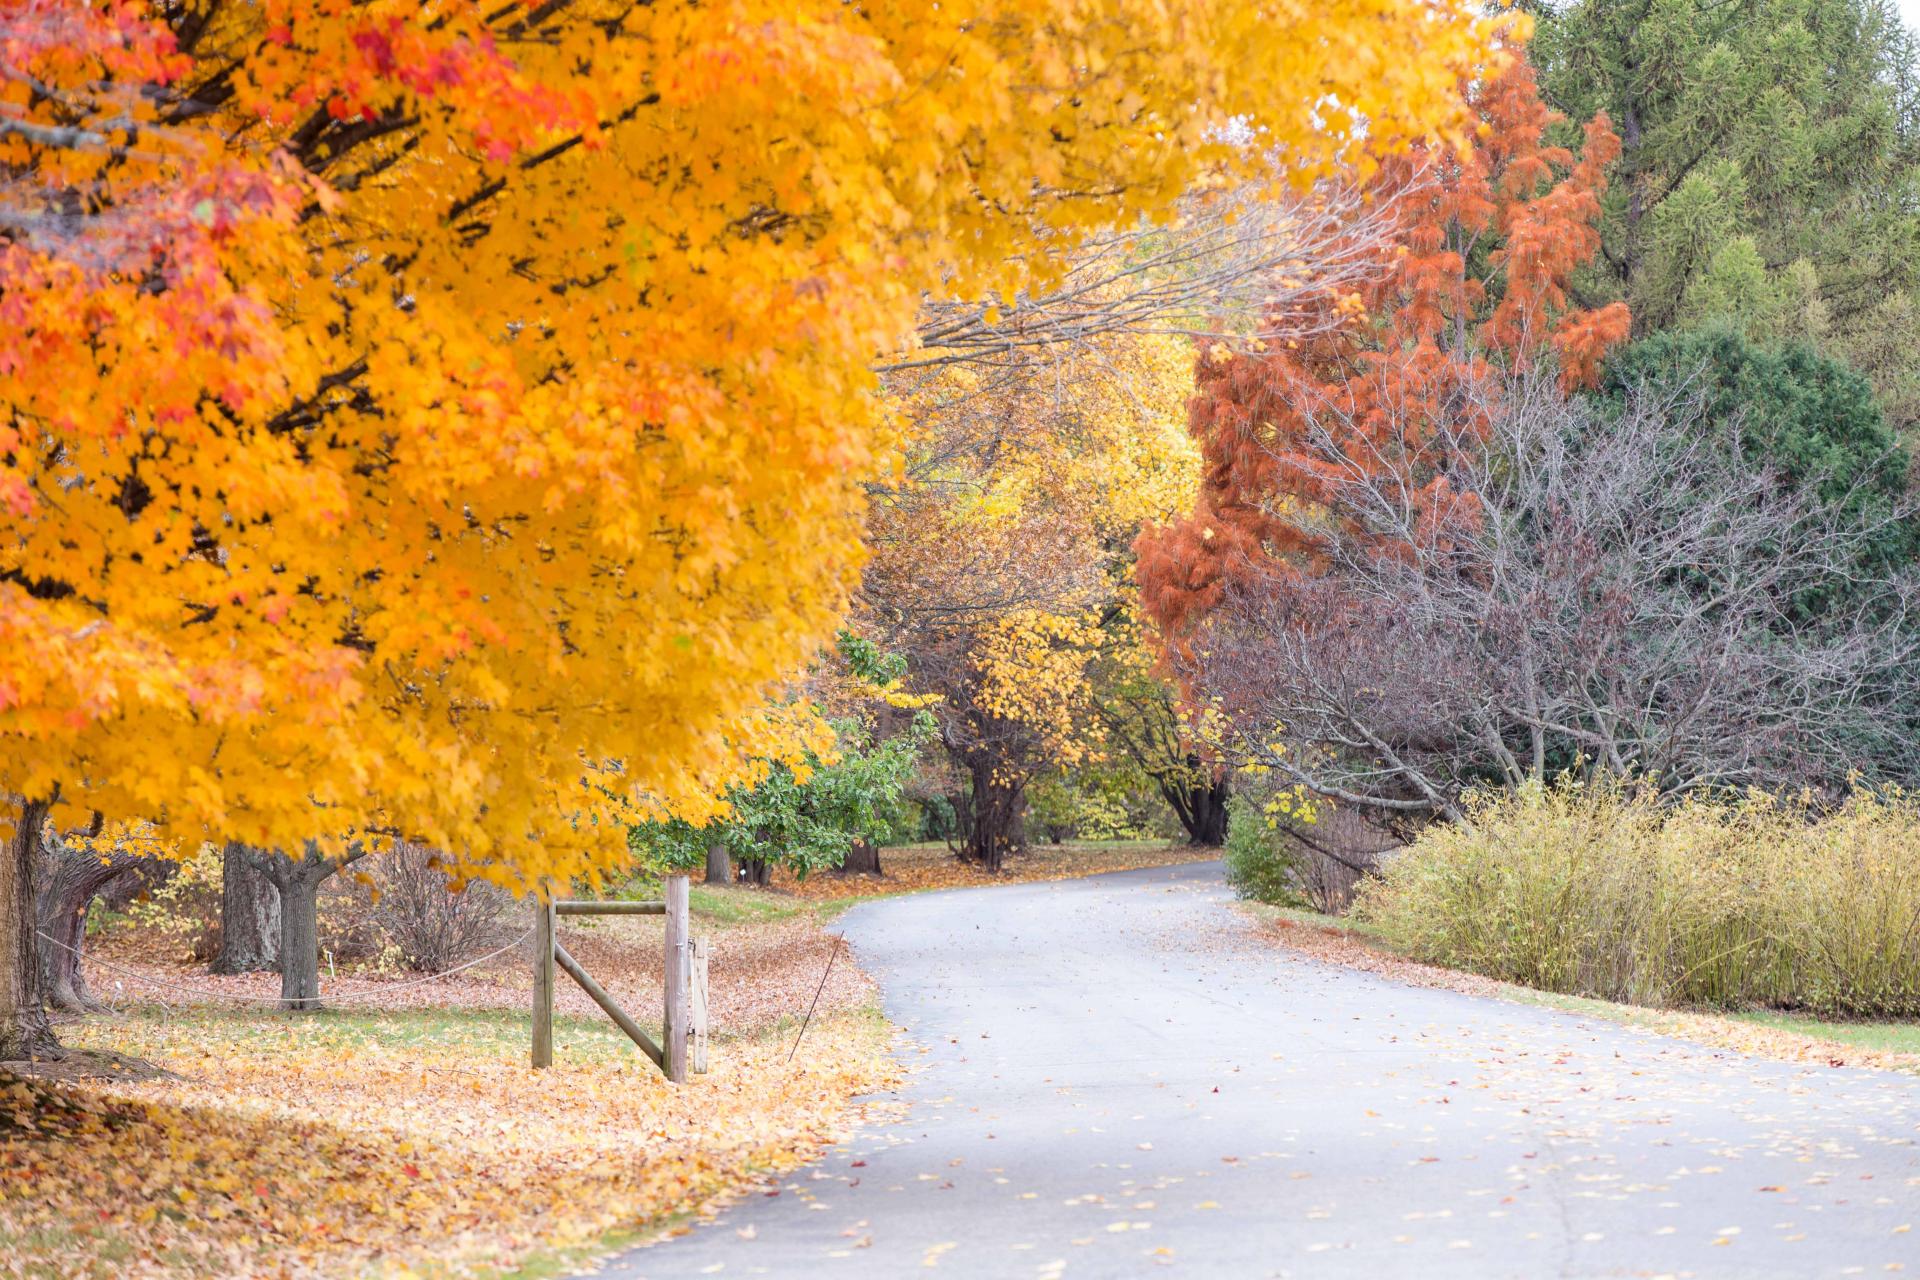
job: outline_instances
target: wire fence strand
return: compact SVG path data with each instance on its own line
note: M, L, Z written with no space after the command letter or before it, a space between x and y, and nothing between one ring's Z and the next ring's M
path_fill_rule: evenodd
M831 935L833 943L819 983L814 994L786 1062L790 1065L805 1035L823 990L844 940L844 935Z
M243 1004L267 1004L277 1006L283 1002L281 996L259 996L223 991L215 988L159 979L131 968L96 957L87 956L78 949L37 930L40 939L73 954L82 963L121 975L143 985L160 990L182 992L197 997ZM535 929L530 928L512 941L493 951L441 973L397 983L376 983L377 990L341 991L337 984L331 992L323 989L316 998L339 1006L353 1002L356 997L371 997L376 1002L392 993L445 980L514 950L531 937Z

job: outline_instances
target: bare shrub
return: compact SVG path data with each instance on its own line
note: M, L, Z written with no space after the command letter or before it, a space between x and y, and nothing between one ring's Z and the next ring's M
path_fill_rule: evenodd
M1913 517L1910 503L1880 510L1819 492L1824 475L1793 481L1744 446L1738 427L1709 423L1693 388L1635 394L1618 412L1561 393L1544 375L1481 391L1486 434L1465 428L1442 450L1440 473L1409 477L1360 453L1412 454L1411 446L1380 444L1380 437L1420 431L1422 419L1356 424L1329 403L1313 439L1330 501L1297 517L1315 525L1319 549L1312 571L1281 563L1234 590L1186 647L1185 676L1226 710L1244 760L1411 835L1428 818L1462 819L1461 793L1475 787L1517 787L1571 768L1591 776L1650 779L1668 796L1753 786L1843 793L1855 767L1899 780L1917 771L1910 733L1920 652L1920 573L1873 557L1889 526Z
M1360 812L1329 806L1311 826L1290 826L1283 831L1284 838L1297 852L1297 876L1303 892L1318 911L1336 915L1345 913L1353 903L1357 889L1364 879L1377 871L1382 856L1397 846L1390 833L1368 821Z
M317 890L317 939L324 961L361 966L378 963L386 946L384 925L378 920L375 887L351 872L329 876Z
M373 911L374 919L412 968L429 973L443 973L476 955L499 936L499 920L510 899L499 887L480 881L469 881L457 891L449 888L449 877L436 852L423 846L399 842L388 855L377 860L380 895Z

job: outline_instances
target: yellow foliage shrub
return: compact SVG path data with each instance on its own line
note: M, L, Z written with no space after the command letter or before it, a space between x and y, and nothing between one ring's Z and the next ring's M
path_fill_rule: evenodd
M1920 799L1897 791L1857 794L1840 808L1816 814L1804 804L1757 794L1736 802L1699 799L1669 805L1615 788L1557 784L1474 800L1467 824L1434 827L1387 863L1380 878L1364 888L1357 912L1419 958L1547 990L1660 1006L1781 1007L1845 1016L1920 1016Z

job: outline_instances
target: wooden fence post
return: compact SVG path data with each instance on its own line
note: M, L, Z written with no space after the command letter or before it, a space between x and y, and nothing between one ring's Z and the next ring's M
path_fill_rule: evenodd
M703 935L692 939L689 999L689 1053L691 1070L695 1073L706 1073L708 1069L709 1034L708 1029L708 989L709 939Z
M552 1065L553 1030L552 1025L555 978L554 937L555 912L552 903L535 900L536 919L534 941L534 978L531 1061L534 1068L546 1068Z
M686 875L668 876L664 883L666 905L664 1023L665 1074L673 1083L684 1083L687 1076L688 1023L688 996L690 963L689 930L689 883Z

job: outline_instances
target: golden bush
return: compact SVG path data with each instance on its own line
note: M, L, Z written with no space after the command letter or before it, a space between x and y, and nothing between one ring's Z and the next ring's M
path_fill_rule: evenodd
M1470 803L1467 823L1434 827L1388 862L1363 892L1357 911L1418 958L1552 991L1595 996L1646 1005L1797 1008L1841 1016L1920 1016L1920 800L1899 791L1860 791L1837 808L1816 810L1807 802L1754 793L1739 800L1694 799L1675 804L1621 788L1567 783L1479 797Z

